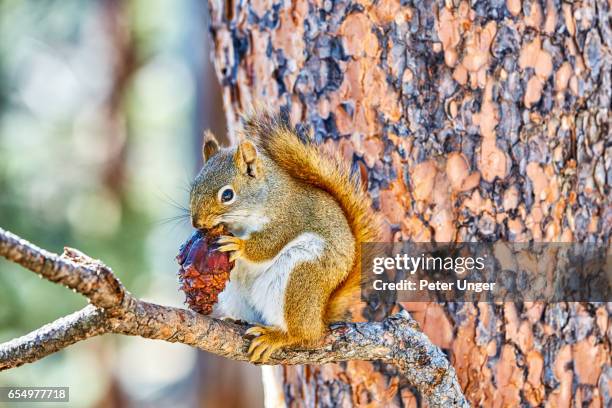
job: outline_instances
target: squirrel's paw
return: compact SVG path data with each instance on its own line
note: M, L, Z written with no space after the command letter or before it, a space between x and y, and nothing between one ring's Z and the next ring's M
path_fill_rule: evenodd
M248 350L249 358L252 363L261 363L265 364L273 353L277 350L289 344L288 338L287 334L278 328L266 326L255 326L250 328L246 331L245 336L255 336L250 345Z
M216 241L220 244L218 250L222 252L232 252L230 255L230 261L234 261L239 258L243 257L245 244L245 241L240 238L232 236L224 235Z

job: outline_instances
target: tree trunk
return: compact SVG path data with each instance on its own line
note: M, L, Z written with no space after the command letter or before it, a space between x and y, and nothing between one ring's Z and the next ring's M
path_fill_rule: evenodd
M609 141L612 43L609 1L562 3L558 0L537 1L409 1L279 0L227 1L210 0L215 67L221 84L230 133L238 126L238 113L253 106L288 107L295 126L308 130L314 140L340 152L353 166L362 164L374 205L385 219L385 239L421 241L588 241L608 244L611 223L612 145ZM611 303L525 303L406 304L428 336L449 354L467 397L474 406L612 406ZM421 397L396 374L393 367L369 362L281 368L285 403L292 406L419 406ZM364 309L364 318L378 318L395 306Z

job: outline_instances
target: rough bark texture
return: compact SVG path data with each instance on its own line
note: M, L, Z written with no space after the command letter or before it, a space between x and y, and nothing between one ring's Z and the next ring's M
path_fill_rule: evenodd
M386 239L443 242L476 240L609 242L611 226L612 147L610 140L611 50L610 1L563 3L557 0L438 1L256 0L225 1L210 0L211 30L215 48L213 56L223 92L230 133L238 126L238 113L253 106L288 107L294 125L310 134L314 140L342 153L355 166L363 162L373 203L386 219ZM476 406L539 406L612 406L611 323L612 304L567 303L481 304L415 304L407 305L431 339L450 354L468 399ZM286 401L292 405L363 405L412 406L420 404L420 396L386 364L356 362L320 367L292 367L284 370ZM381 317L393 306L370 305L363 311L366 318Z
M225 357L240 361L248 361L247 352L249 341L243 337L247 327L217 320L189 310L163 306L136 299L128 292L107 266L73 249L66 249L61 257L41 249L0 228L0 256L17 263L48 280L59 283L86 296L92 303L80 311L59 319L31 333L0 345L0 371L36 361L82 340L107 333L125 334L186 344ZM360 360L380 360L395 366L400 374L420 391L432 407L468 407L461 390L454 370L440 349L431 343L408 313L404 311L379 323L340 324L334 327L318 348L305 350L282 350L272 355L271 364L318 364L341 361Z

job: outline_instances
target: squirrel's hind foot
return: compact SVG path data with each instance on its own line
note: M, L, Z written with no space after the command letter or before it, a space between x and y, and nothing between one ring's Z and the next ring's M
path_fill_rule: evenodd
M253 363L258 363L265 364L273 353L277 350L286 346L290 345L288 334L275 327L265 326L255 326L250 328L246 331L245 336L252 336L256 337L251 342L248 352L250 361Z

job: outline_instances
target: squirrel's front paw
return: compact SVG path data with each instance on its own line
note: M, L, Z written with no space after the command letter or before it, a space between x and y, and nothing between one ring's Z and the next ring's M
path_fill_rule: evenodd
M249 358L252 363L261 363L265 364L273 353L277 350L285 346L289 345L288 337L286 333L279 329L274 327L264 326L255 326L250 328L246 331L245 336L255 336L250 345L248 350Z
M220 244L218 250L222 252L232 252L229 258L232 262L239 258L243 257L244 253L245 241L240 238L232 236L227 235L223 235L216 241Z

